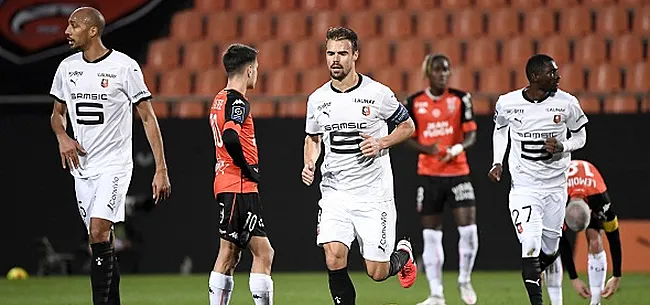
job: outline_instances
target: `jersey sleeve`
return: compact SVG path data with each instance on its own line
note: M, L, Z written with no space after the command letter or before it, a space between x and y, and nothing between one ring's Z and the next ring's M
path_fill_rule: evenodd
M387 87L385 93L380 103L379 112L379 117L384 120L388 121L395 124L399 124L409 119L409 113L405 106L400 103L397 99L394 93L389 89Z
M495 107L495 111L493 117L493 121L495 125L495 129L499 130L508 126L508 120L505 116L504 114L505 109L503 109L503 103L499 101L503 98L501 96L497 101Z
M415 124L416 132L412 132L411 138L417 138L418 136L417 127L418 125L416 121L416 116L415 118L413 107L414 109L414 100L417 95L418 94L410 96L403 102L404 107L407 109L409 115L413 120Z
M239 133L244 122L248 118L250 111L250 104L245 99L239 98L233 98L229 97L226 102L224 109L224 130L228 129L232 129Z
M58 67L55 73L51 88L49 95L57 101L61 103L66 103L64 97L65 97L64 93L65 75L65 70L62 62Z
M152 95L146 85L144 79L141 69L137 62L133 61L128 68L126 75L126 92L130 99L132 103L136 105L144 100L151 99Z
M307 108L306 119L305 132L310 135L318 135L322 134L322 131L317 121L317 116L318 114L316 110L313 102L311 96L310 96L307 103Z
M463 132L471 132L477 130L477 125L474 119L472 99L471 98L471 93L467 93L461 97L461 118L462 128Z
M588 119L581 107L577 99L574 96L569 105L569 117L566 121L567 128L572 132L578 132L588 123Z

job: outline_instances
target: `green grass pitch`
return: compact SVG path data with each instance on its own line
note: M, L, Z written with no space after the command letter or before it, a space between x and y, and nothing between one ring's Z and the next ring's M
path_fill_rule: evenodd
M174 275L127 275L122 277L121 292L123 305L148 305L169 304L180 305L209 304L207 288L207 274L186 276ZM91 305L89 277L76 277L61 277L31 278L20 281L0 280L0 304L5 305L78 305ZM327 277L325 272L320 273L278 273L273 275L275 286L275 304L282 305L304 304L317 305L332 305L327 286ZM383 283L375 283L363 273L355 272L352 276L357 292L357 304L363 305L408 304L412 305L423 300L428 295L428 284L424 275L420 273L417 283L409 289L402 289L395 277ZM475 272L472 277L474 286L478 296L478 304L493 305L523 305L529 303L518 272ZM610 300L604 300L602 305L650 304L650 274L627 274L622 278L620 291ZM248 274L238 272L235 277L235 289L230 305L253 304L248 287ZM462 304L455 284L457 273L448 272L444 274L445 295L449 305ZM590 301L580 299L574 292L566 275L564 285L564 305L580 304L588 305ZM546 304L550 304L544 291ZM582 279L586 281L586 275L581 275Z

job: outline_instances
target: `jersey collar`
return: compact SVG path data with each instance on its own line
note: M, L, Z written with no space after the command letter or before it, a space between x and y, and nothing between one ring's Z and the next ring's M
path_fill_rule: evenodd
M83 55L83 53L82 52L82 57L85 62L88 63L96 63L100 62L108 57L113 51L113 49L108 49L108 52L102 56L92 61L87 60Z
M538 100L534 100L529 98L525 93L528 89L528 87L527 87L522 90L522 95L525 100L531 103L540 103L542 102L551 96L552 96L552 93L550 92L546 92L542 98Z
M333 86L333 84L334 83L330 82L331 91L332 90L337 93L347 93L359 88L362 82L362 75L359 73L357 73L357 74L359 78L357 84L350 88L344 91L341 91Z
M424 90L426 94L432 101L434 101L435 102L440 100L447 95L448 91L448 88L445 88L445 89L441 95L437 96L432 93L429 86Z

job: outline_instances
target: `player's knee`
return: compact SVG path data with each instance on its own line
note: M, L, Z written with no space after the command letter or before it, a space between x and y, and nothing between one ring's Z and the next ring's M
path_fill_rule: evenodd
M268 249L266 249L257 253L253 253L253 259L258 261L262 264L266 266L271 266L273 262L274 256L274 250L273 248L269 246Z
M110 230L105 230L101 228L94 228L94 227L90 229L89 237L90 243L108 242L109 240L110 234Z
M329 270L338 270L346 267L347 263L347 251L338 247L328 247L327 244L325 248L326 265Z
M603 246L601 240L598 238L596 238L589 241L589 253L599 253L603 251Z
M522 256L523 258L530 257L538 257L541 250L541 238L522 238L521 244L522 248Z
M387 276L387 270L383 270L383 268L368 268L367 271L367 275L374 281L378 282L386 280Z

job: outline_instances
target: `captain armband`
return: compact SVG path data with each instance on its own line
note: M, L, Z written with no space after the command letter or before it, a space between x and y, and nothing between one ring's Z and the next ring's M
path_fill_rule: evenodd
M603 222L603 228L605 231L606 232L612 232L618 229L619 225L618 224L618 220L616 216L615 216L613 220Z
M401 104L397 104L399 105L395 112L394 112L388 120L388 121L393 123L395 124L399 124L408 120L409 116L408 110Z

